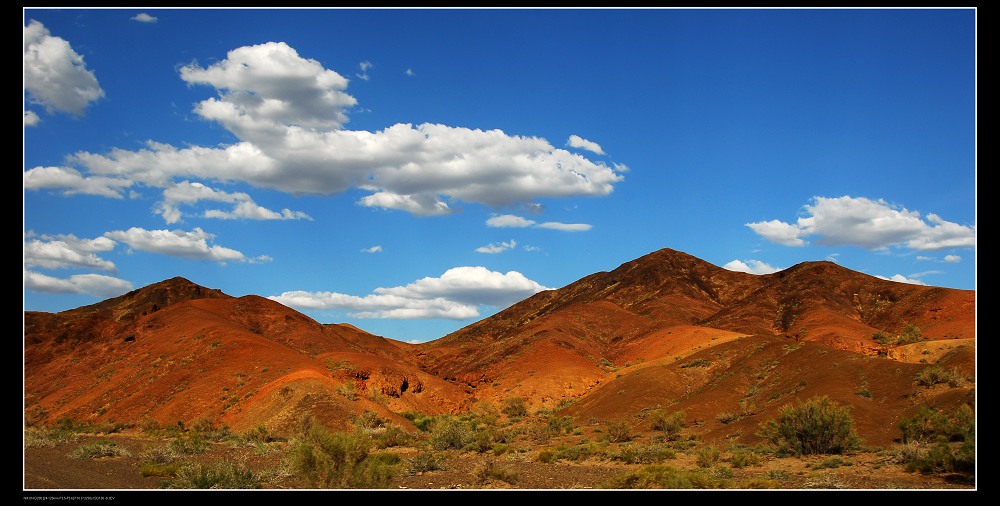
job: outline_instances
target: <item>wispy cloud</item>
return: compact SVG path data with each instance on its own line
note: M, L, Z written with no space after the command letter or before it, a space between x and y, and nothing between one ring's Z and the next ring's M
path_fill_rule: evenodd
M132 20L143 23L153 23L157 22L158 18L151 15L147 13L143 12L136 15L131 18Z
M486 246L476 248L476 251L482 253L494 254L503 252L504 251L515 248L517 244L517 242L513 240L509 241L498 243L492 243Z
M363 249L362 248L362 252L367 253L376 253L384 251L381 245L376 245L371 247Z
M359 78L366 81L369 80L368 70L374 67L372 63L368 61L362 61L359 65L360 72L355 74Z
M788 246L803 246L807 244L806 237L817 236L815 244L830 246L851 245L873 250L884 249L891 247L904 247L916 250L937 250L951 248L971 248L976 246L976 228L945 221L935 214L928 214L923 219L920 213L891 205L883 200L876 200L845 196L837 198L813 197L813 204L804 206L807 215L792 223L775 220L745 224L768 241Z
M604 155L605 153L599 144L582 138L576 135L570 135L566 145L571 147L584 149L599 155Z
M556 222L545 222L541 223L518 216L506 214L490 217L486 222L486 226L494 228L540 228L572 232L587 231L591 229L593 225L587 224L571 224Z

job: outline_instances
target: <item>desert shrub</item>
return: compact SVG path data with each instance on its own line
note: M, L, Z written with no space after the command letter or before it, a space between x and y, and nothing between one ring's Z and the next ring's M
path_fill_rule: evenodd
M526 401L520 397L512 397L504 399L501 411L509 418L514 419L518 419L528 415L528 410Z
M159 464L161 463L146 462L142 463L140 469L140 474L144 477L176 477L180 471L185 465L183 462L177 461L175 462Z
M491 481L501 481L510 484L514 484L518 479L518 474L497 464L491 460L477 466L473 471L476 483L482 485L488 484Z
M144 433L151 434L158 434L162 430L160 424L157 420L153 419L146 419L140 424L140 428Z
M620 446L616 451L612 452L608 455L611 460L620 461L631 464L653 464L676 458L676 453L670 446L661 444L647 445L642 445L629 443Z
M626 420L613 420L606 423L606 437L609 442L618 443L631 441L634 437L631 426Z
M680 365L680 368L703 367L708 367L711 363L706 359L695 359Z
M68 456L75 458L88 458L93 459L105 457L112 457L131 456L130 451L126 448L118 446L116 443L108 441L96 441L82 444L74 449Z
M61 429L38 426L28 427L24 432L24 447L51 447L55 445L72 441L79 437L78 433Z
M924 340L920 327L914 324L907 324L902 332L898 335L898 344L908 344L918 342Z
M551 463L556 461L555 454L554 450L546 449L539 452L536 458L539 462L546 463Z
M252 429L246 432L241 436L243 440L252 444L262 444L277 441L281 438L271 433L267 428L262 425L259 425Z
M262 487L262 480L255 472L242 463L236 463L227 461L210 464L192 464L181 467L176 473L176 478L168 483L168 488L175 489L258 489Z
M217 442L222 440L231 435L228 427L224 424L219 425L216 421L209 418L199 418L191 427L191 432L204 440Z
M561 443L555 448L550 450L545 450L539 453L538 460L548 463L560 460L575 461L581 461L591 457L606 455L605 449L597 443L592 441L580 441L578 444L571 446Z
M476 436L472 429L464 421L451 417L437 418L431 428L428 440L432 448L436 450L461 449L474 441Z
M410 459L407 465L407 471L411 474L415 474L438 470L443 468L443 459L431 451L422 451Z
M719 460L721 453L718 448L712 445L708 445L700 448L696 453L698 466L705 468L715 465Z
M969 405L963 404L951 413L945 413L932 407L924 406L912 417L902 420L899 425L904 443L900 452L900 460L909 472L936 473L947 472L970 473L975 472L975 413Z
M941 442L930 445L922 445L916 454L904 464L907 471L912 472L920 472L924 474L949 473L975 473L975 446L973 441L969 440L959 444Z
M349 400L354 401L358 400L360 397L355 385L352 381L344 383L337 387L337 392Z
M403 412L399 414L408 420L417 428L423 432L428 432L435 419L433 416L426 416L413 412Z
M76 429L79 432L91 434L112 434L121 432L127 428L125 424L118 422L106 421L82 425Z
M856 432L853 419L850 414L850 407L837 404L826 396L810 398L796 406L786 405L780 410L777 420L771 420L761 425L759 435L775 446L778 454L804 455L817 454L837 454L860 447L861 441Z
M760 465L762 459L761 458L760 454L750 449L744 448L737 448L732 450L732 455L729 460L729 461L733 468L741 469L747 467Z
M143 451L140 456L143 461L158 464L165 464L173 462L178 459L178 455L174 450L169 447L161 446L152 446Z
M662 409L658 409L651 412L649 420L651 429L657 431L662 431L667 438L672 438L681 432L684 426L685 413L682 411L673 412L668 414Z
M953 370L948 371L941 367L936 365L932 365L921 370L915 376L915 382L921 386L930 387L939 384L946 383L952 386L958 386L961 382L961 376L957 371Z
M850 466L853 464L849 461L848 461L837 455L834 455L823 460L813 465L813 469L833 469L838 468L842 466Z
M404 446L410 442L411 438L407 432L395 425L387 425L384 430L372 434L372 439L375 447L379 449Z
M199 434L194 434L190 435L184 435L173 439L170 443L170 448L174 451L181 454L197 454L204 453L208 447L208 442Z
M474 413L476 418L479 422L489 426L495 426L499 421L501 413L492 403L484 403L479 405Z
M178 460L178 455L171 449L167 446L156 446L145 449L140 456L142 460L140 472L145 477L153 476L162 477L175 477L180 471L185 464Z
M731 488L731 484L728 480L714 476L707 472L700 470L685 471L659 464L653 464L637 470L618 475L602 485L602 488L621 489L718 489Z
M304 419L302 433L290 445L291 468L305 478L313 486L321 488L386 488L394 478L400 465L399 455L387 453L370 453L371 441L367 435L357 430L351 433L331 432L311 419Z
M884 345L890 345L895 343L895 338L887 333L880 331L875 331L872 335L872 339L878 343Z
M757 477L754 477L741 483L738 488L750 490L773 489L781 489L782 487L781 483L775 480Z
M365 410L364 412L354 418L354 423L356 427L364 429L373 429L383 427L387 421L379 417L375 411L369 410Z

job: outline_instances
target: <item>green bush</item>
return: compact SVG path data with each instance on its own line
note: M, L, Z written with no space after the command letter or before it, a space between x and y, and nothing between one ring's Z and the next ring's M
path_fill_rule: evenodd
M697 464L701 467L706 468L715 465L719 460L721 453L715 446L709 445L701 448L697 451Z
M290 449L291 466L294 471L301 474L312 486L322 488L385 488L391 483L398 471L400 459L398 455L386 453L370 453L371 440L364 432L356 431L351 433L331 432L308 417L303 422L302 432L292 443Z
M850 406L839 405L826 396L810 398L796 406L787 405L780 410L777 420L771 420L761 425L759 435L777 447L777 453L786 455L837 454L860 447L862 441L856 433L853 419L850 414Z
M501 466L492 461L489 461L476 467L473 471L477 484L483 485L487 484L491 481L501 481L510 484L514 484L518 479L517 473Z
M650 415L650 429L663 432L668 438L672 438L681 432L685 424L685 415L684 411L673 412L668 414L662 409L656 409Z
M128 449L117 445L116 443L108 441L96 441L82 444L73 450L69 455L74 458L88 458L93 459L105 457L111 457L130 456L131 454Z
M522 397L512 397L504 400L501 412L512 419L518 419L527 415L528 414L528 410L526 402Z
M916 383L921 386L930 387L939 384L946 383L952 386L958 386L961 382L961 375L954 370L948 371L939 366L934 365L925 368L916 374L915 379Z
M635 471L624 473L615 477L603 484L602 488L623 489L718 489L731 488L731 484L728 480L714 476L704 470L683 471L669 466L654 464Z
M204 453L208 447L208 443L203 437L198 434L179 436L170 442L170 448L177 453L184 454L197 454Z
M749 449L743 448L739 448L732 451L732 455L729 461L733 468L741 469L747 467L760 465L761 461L761 456L757 453Z
M623 445L615 452L611 452L609 456L611 460L620 461L631 464L653 464L676 458L676 453L670 446L662 444L646 445L628 443Z
M383 430L372 434L373 442L376 448L383 449L391 447L396 447L405 446L411 440L411 436L406 431L395 425L390 424Z
M949 414L928 406L922 406L914 416L901 421L899 426L904 444L901 459L907 470L911 472L932 473L953 472L964 473L975 473L975 412L965 403Z
M608 421L606 425L606 436L609 442L616 443L631 441L634 437L631 426L627 421L621 420Z
M181 467L176 473L176 478L168 484L168 488L175 489L258 489L262 487L261 478L244 464L224 461L213 464L193 464Z
M429 451L422 451L409 460L407 469L410 474L414 474L427 472L442 469L443 467L443 460L433 452Z
M354 418L354 422L357 427L364 429L373 429L385 426L387 421L379 417L375 411L369 410L365 410L362 414L358 415Z
M436 450L463 449L467 445L475 441L476 436L472 429L463 421L455 418L446 416L436 419L430 430L429 438L429 442L432 448Z

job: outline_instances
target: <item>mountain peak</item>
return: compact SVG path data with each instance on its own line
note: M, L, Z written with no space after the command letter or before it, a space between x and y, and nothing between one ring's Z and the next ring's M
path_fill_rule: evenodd
M108 299L95 304L78 308L63 313L71 313L84 314L114 311L118 321L131 320L140 315L154 312L174 304L191 300L209 298L229 298L230 296L217 289L209 289L180 276L177 276L136 289L118 297Z

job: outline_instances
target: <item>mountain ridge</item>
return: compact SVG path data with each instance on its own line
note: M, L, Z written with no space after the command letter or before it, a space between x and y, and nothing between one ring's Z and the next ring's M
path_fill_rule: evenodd
M307 413L335 427L346 427L360 412L371 411L412 429L403 412L432 415L463 412L518 396L534 409L553 409L584 417L636 416L651 405L683 405L702 418L721 408L746 412L734 425L707 423L704 434L729 438L732 428L778 409L775 403L798 394L794 381L815 384L817 395L827 380L808 360L772 384L749 381L751 371L768 367L751 357L768 353L772 361L791 361L790 357L850 357L851 366L834 371L840 386L828 388L866 414L871 410L843 387L853 376L883 377L882 369L911 373L939 360L969 377L975 375L975 291L901 284L863 274L829 262L805 262L773 274L757 275L726 270L680 251L664 248L559 288L538 293L499 312L431 342L412 344L377 336L347 324L326 324L257 294L234 297L177 276L92 305L56 313L24 311L25 417L39 424L66 417L88 420L184 422L210 417L240 429L263 426L289 431ZM895 420L914 407L906 396L910 381L899 375L886 377L885 407ZM876 337L899 336L910 326L922 333L914 343L880 342ZM749 407L733 395L739 388L772 396ZM720 387L709 371L755 384ZM862 422L874 433L885 420L876 411ZM635 392L628 400L616 392ZM706 367L684 366L692 361Z

